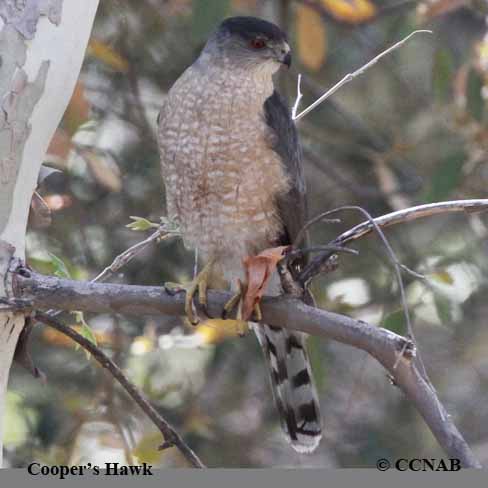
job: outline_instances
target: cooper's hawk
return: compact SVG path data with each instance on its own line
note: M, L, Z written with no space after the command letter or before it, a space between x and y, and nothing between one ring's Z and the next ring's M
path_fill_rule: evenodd
M252 17L234 17L224 21L209 39L198 59L181 76L169 91L159 117L159 141L169 217L180 223L185 246L197 249L204 262L213 262L210 286L235 285L238 279L244 279L242 260L269 247L291 244L306 219L305 186L296 129L286 106L274 88L272 76L282 65L290 66L291 56L286 36L275 24ZM301 453L316 449L321 437L319 406L305 347L305 335L276 327L254 324L254 328L264 352L270 373L273 392L280 416L281 424L293 448ZM278 276L274 276L267 293L276 295L282 292Z

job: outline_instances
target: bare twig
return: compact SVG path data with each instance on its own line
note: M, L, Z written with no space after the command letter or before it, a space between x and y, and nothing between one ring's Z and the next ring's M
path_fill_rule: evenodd
M205 466L169 423L160 415L141 391L127 378L119 367L99 348L87 339L78 333L73 329L63 324L51 316L45 313L37 312L35 318L39 321L53 328L66 335L85 349L96 359L103 368L106 368L159 429L165 439L162 448L177 447L185 458L193 467L200 468L204 468Z
M124 251L115 257L111 264L90 281L91 283L102 282L116 274L120 269L126 265L135 257L155 242L165 240L170 237L174 237L176 234L171 232L167 232L163 227L161 227L147 238L137 243ZM61 311L55 310L48 310L47 313L53 317L59 316L60 312Z
M332 246L326 245L324 246L312 246L304 248L299 248L295 249L285 254L285 259L291 259L304 256L305 254L318 252L323 251L331 252L336 253L344 253L356 255L360 255L357 250L341 246Z
M293 118L296 121L300 119L314 109L343 86L358 76L362 74L375 64L386 55L397 49L407 42L410 38L419 33L432 33L432 31L426 30L416 30L403 39L391 46L354 72L348 74L335 85L326 92L318 99L305 109Z
M117 256L110 265L105 268L105 269L90 281L95 282L101 282L117 273L122 267L126 265L136 256L153 243L159 240L164 240L172 236L172 234L166 233L161 229L158 230L142 241L132 246Z
M359 207L342 207L319 215L307 223L297 237L296 241L300 242L301 236L310 226L339 210L352 209L360 211L367 216L368 220L342 234L331 242L330 246L344 246L349 242L353 241L375 230L383 242L394 265L396 275L399 285L402 303L409 337L416 343L412 326L403 283L400 272L401 268L419 278L423 277L412 271L398 261L395 254L383 233L381 228L427 216L443 213L464 211L469 212L478 212L488 210L488 199L479 199L475 200L468 200L441 202L417 206L391 213L381 217L374 219L365 211ZM307 282L322 269L323 265L332 255L332 251L326 251L315 257L302 272L298 278L301 283ZM418 352L417 361L422 376L428 387L435 391L433 384L429 380L422 358ZM396 360L395 367L398 363L399 359Z
M422 218L445 213L462 212L470 213L475 212L482 212L488 210L488 199L472 199L468 200L458 200L419 205L390 213L374 219L374 221L380 228L384 228ZM358 239L370 233L373 229L371 222L365 221L342 234L334 240L334 244L339 245L343 245L347 243Z
M300 232L298 237L308 229L312 225L326 216L340 211L349 210L357 211L361 213L367 218L369 223L379 236L385 247L389 257L394 267L396 277L400 291L401 302L405 318L407 333L409 338L417 345L411 321L410 314L406 297L404 284L401 274L401 269L410 271L406 266L401 264L386 237L371 215L364 209L358 206L343 206L322 214L308 222ZM312 276L320 271L322 267L323 261L313 260L303 271L299 277L299 281L303 283L307 282ZM429 379L422 359L419 352L417 355L417 361L422 375L427 384L433 389L434 388ZM329 245L340 245L333 242ZM330 255L330 251L327 251L327 255Z
M302 331L309 334L333 339L366 351L386 368L393 378L395 383L415 406L449 457L460 459L462 467L481 467L468 445L441 404L435 392L419 372L411 357L415 355L415 349L410 341L388 330L376 327L349 317L308 306L298 299L283 297L265 297L261 305L264 323ZM106 313L120 313L140 315L184 315L185 293L170 293L163 287L154 287L114 284L79 282L46 276L25 270L24 275L14 274L16 295L31 301L36 308L43 309L52 307L67 310L83 310ZM208 309L212 316L221 316L225 305L231 297L231 293L209 290L208 295Z
M357 225L343 233L332 241L329 245L336 246L344 246L350 242L354 241L372 232L376 226L381 229L421 218L445 213L462 212L470 213L488 211L488 199L471 199L469 200L458 200L434 203L421 205L393 212L373 219L374 224L368 220ZM316 256L303 271L299 277L300 281L307 282L314 274L314 269L319 269L321 264L329 258L332 253L324 252ZM306 230L312 225L325 218L331 215L332 211L323 213L309 221L304 228ZM423 278L423 276L410 270L400 263L399 263L402 268L418 278ZM296 242L300 242L302 231L297 237Z
M337 219L327 219L325 218L337 212L340 210L336 208L322 213L308 221L300 230L295 239L293 243L293 248L298 248L302 242L306 235L308 230L314 225L319 222L330 223L340 223L341 221Z
M297 88L297 96L294 105L292 109L292 119L296 120L297 113L301 99L302 99L303 95L301 91L301 81L302 75L298 73Z

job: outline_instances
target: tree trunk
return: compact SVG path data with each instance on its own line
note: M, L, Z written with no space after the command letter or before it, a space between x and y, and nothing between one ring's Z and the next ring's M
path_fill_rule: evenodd
M81 66L99 0L68 1L58 0L0 0L0 238L0 300L11 296L8 269L11 259L24 259L26 226L32 195L35 188L40 167L49 143L71 97ZM3 310L0 302L0 467L2 463L4 408L9 371L17 340L24 323L24 315Z

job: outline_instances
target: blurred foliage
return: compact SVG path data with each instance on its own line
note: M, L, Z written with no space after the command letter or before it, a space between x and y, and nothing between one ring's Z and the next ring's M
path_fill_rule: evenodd
M322 67L327 53L327 39L326 26L318 12L306 5L298 5L296 14L297 50L301 62L311 71L317 71Z
M67 112L53 140L46 161L63 172L51 174L40 183L32 212L50 210L51 218L33 219L28 234L29 264L45 273L69 273L74 279L92 279L120 253L146 236L165 211L156 140L156 117L166 91L198 54L209 32L227 14L257 15L276 21L288 31L295 55L293 69L281 75L280 88L293 104L298 73L302 73L303 109L334 83L416 28L433 29L433 36L419 36L348 85L300 122L311 215L345 204L362 206L375 216L411 205L445 199L486 197L488 185L486 100L488 92L488 36L484 3L476 0L278 0L274 1L230 0L106 0L102 1L80 79ZM208 465L225 467L250 466L371 466L379 457L439 457L443 453L415 410L387 379L383 369L359 350L313 337L310 346L322 404L325 435L318 452L306 457L292 452L281 436L261 354L252 333L240 339L231 331L217 333L218 322L191 331L178 318L157 317L148 318L85 314L84 319L100 344L143 390ZM482 461L488 462L488 426L487 233L486 216L453 214L403 224L386 232L401 262L428 277L423 281L404 275L415 330L429 374L449 412ZM185 466L176 450L156 451L162 440L155 429L105 372L53 332L36 326L31 354L48 379L44 386L16 366L12 371L7 411L6 462L21 467L35 459L50 463L109 462L148 462L162 466ZM355 316L403 334L405 327L397 283L380 240L373 236L355 243L359 257L341 256L339 270L315 281L313 290L321 307ZM193 271L193 255L175 238L146 250L111 279L117 282L148 285L188 280ZM312 242L322 245L363 218L344 211L341 224L315 225Z

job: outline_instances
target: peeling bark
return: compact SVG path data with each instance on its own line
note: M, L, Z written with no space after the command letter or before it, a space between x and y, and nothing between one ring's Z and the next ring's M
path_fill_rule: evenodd
M0 34L0 52L6 53L2 59L2 70L0 76L0 93L7 92L2 101L0 116L0 206L2 210L0 214L0 233L2 233L7 223L13 201L13 193L17 179L25 143L31 132L29 121L33 111L43 92L49 67L49 61L43 61L34 81L29 83L26 72L20 67L25 63L26 48L18 33L8 24ZM16 64L22 60L23 64Z
M50 21L57 26L61 22L62 6L62 0L4 0L0 5L0 16L4 19L5 23L11 25L26 39L33 39L35 35L38 21L41 16L47 16Z
M80 2L57 0L0 0L0 300L10 296L8 267L12 258L24 259L25 235L30 203L36 184L41 164L51 138L63 115L78 77L99 0L84 0ZM9 371L16 344L24 323L24 315L3 310L0 302L0 467L2 459L2 436L3 410Z

